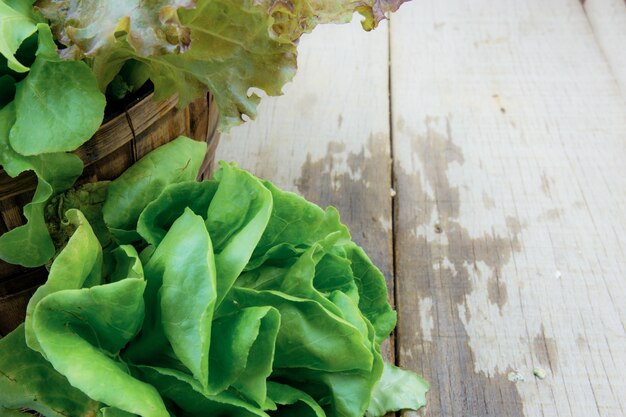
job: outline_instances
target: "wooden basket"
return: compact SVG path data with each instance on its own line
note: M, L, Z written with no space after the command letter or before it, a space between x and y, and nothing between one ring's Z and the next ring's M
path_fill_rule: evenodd
M122 112L106 119L94 137L74 152L84 161L85 169L77 184L114 179L135 162L149 152L181 135L185 135L196 140L208 142L208 151L201 169L202 177L208 177L212 172L215 151L219 140L217 129L218 114L212 96L208 94L181 109L176 109L177 97L158 102L154 102L152 92L126 106ZM32 269L9 264L0 260L0 336L7 334L23 321L28 300L37 287L46 281L47 271L44 267ZM15 178L10 177L0 168L0 234L25 223L22 213L23 206L31 201L36 185L36 177L30 171Z

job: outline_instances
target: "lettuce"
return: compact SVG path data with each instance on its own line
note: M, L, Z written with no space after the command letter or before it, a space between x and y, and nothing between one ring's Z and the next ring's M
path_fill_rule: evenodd
M146 156L111 184L92 184L55 201L52 213L66 208L64 223L55 228L73 232L55 257L47 283L38 290L29 303L26 323L0 341L0 415L18 415L27 408L47 416L80 415L167 417L217 415L223 416L344 417L381 416L390 410L423 407L428 386L421 377L383 362L379 346L395 326L395 314L387 302L383 275L353 241L333 208L325 211L294 194L285 192L231 164L223 163L212 181L194 181L203 144L181 137ZM179 167L179 175L160 175L161 167ZM108 190L104 203L91 204L101 200L102 190ZM89 219L78 209L88 207ZM92 229L90 222L106 225Z

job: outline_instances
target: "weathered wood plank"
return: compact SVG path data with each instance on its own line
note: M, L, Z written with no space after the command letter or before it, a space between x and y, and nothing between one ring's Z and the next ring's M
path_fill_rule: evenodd
M397 338L400 365L422 372L432 384L426 416L626 416L626 386L622 373L626 368L625 237L626 177L623 172L626 155L626 104L608 63L596 42L580 2L571 0L497 0L455 1L421 0L406 5L391 20L392 128L395 186L396 301L400 317ZM512 383L507 375L517 370L526 380ZM543 381L533 376L534 366L547 370Z
M626 97L626 54L624 45L626 44L626 2L623 0L583 0L582 4L587 15L596 39L621 89L623 97Z
M321 206L334 205L339 209L343 220L351 229L354 240L362 246L387 277L390 294L393 294L391 214L391 163L390 159L388 91L388 32L386 22L373 32L365 33L356 21L349 25L318 27L313 34L304 36L299 47L299 70L293 82L286 86L287 93L281 97L267 97L262 100L256 120L233 129L230 134L223 135L217 153L217 159L232 160L259 176L270 180L285 189L297 192ZM386 355L391 359L392 349L388 345Z

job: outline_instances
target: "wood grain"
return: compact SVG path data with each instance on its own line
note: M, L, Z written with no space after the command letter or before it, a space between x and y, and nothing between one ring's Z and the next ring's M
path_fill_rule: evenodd
M626 108L613 68L597 41L580 2L566 0L496 0L456 1L421 0L405 6L391 20L391 85L394 170L397 193L394 222L396 255L396 300L400 318L397 337L400 364L423 373L432 385L426 416L626 416L626 385L622 374L626 368L625 238L626 179L623 172L626 149ZM534 367L545 369L548 376L542 380L532 376ZM525 380L511 383L508 375L516 370Z
M267 97L262 100L257 120L232 129L231 133L222 136L216 158L237 162L243 167L285 189L297 192L321 206L334 205L339 209L343 222L349 226L355 241L361 245L386 275L390 295L393 295L392 243L391 234L391 169L389 135L388 81L388 44L386 23L371 33L364 32L356 21L348 25L318 27L313 34L304 36L299 47L299 72L282 97ZM388 358L393 359L393 350L388 344L385 352Z

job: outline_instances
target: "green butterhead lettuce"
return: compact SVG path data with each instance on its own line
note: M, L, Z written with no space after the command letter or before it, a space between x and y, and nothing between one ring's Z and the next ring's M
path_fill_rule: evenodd
M26 324L0 342L0 358L15 357L15 361L0 359L0 413L18 416L22 407L39 411L45 416L80 415L111 417L227 416L344 417L381 416L390 410L422 407L428 386L419 376L384 363L379 346L395 325L395 314L388 304L384 277L352 239L333 208L325 211L293 194L280 190L232 164L223 163L211 181L195 182L203 149L190 139L180 138L149 154L112 183L81 188L60 196L48 210L54 212L70 205L58 229L74 232L52 263L48 282L37 291L29 304ZM48 392L36 382L48 377L59 383ZM78 207L84 207L95 222L105 224L94 229ZM114 234L114 240L99 239L94 230L101 235ZM165 166L170 174L159 173Z

